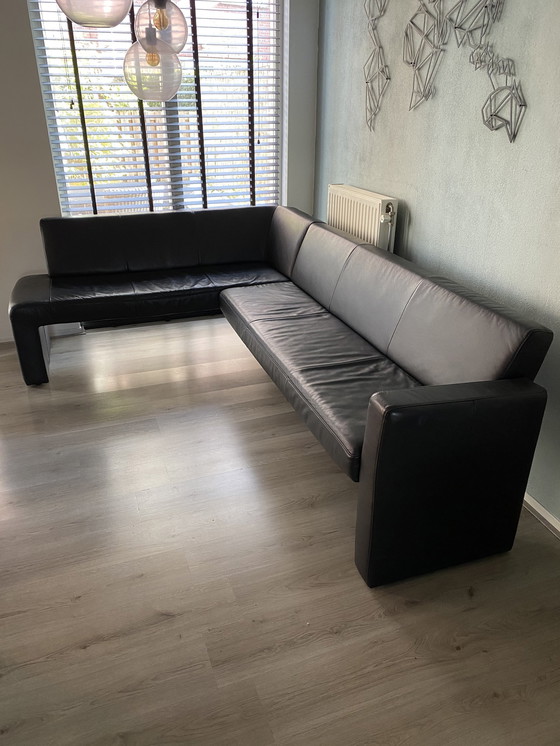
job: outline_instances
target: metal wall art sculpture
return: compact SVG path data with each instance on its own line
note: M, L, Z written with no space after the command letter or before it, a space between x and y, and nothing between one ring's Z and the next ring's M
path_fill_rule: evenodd
M473 0L459 0L447 14L447 18L453 26L458 46L462 46L466 40L468 46L474 49L483 45L493 23L499 20L505 0Z
M458 47L467 46L471 48L470 61L476 70L486 69L492 88L482 108L482 121L492 132L504 128L511 143L515 141L526 111L526 104L521 85L516 75L515 64L511 58L503 58L493 50L488 38L494 24L501 18L506 0L454 0L451 9L446 12L444 8L446 0L418 0L417 10L407 24L404 35L403 54L404 62L413 69L413 82L409 110L415 109L435 94L435 80L445 47L453 30ZM368 127L372 132L390 77L378 31L378 21L385 13L390 0L364 0L364 7L368 20L368 29L373 45L373 49L364 66L366 86L366 119Z
M515 64L512 59L499 57L488 42L488 37L495 22L499 22L506 0L457 0L446 14L443 9L444 0L418 0L419 4L416 12L407 25L404 38L403 59L413 70L413 85L409 109L414 109L434 95L435 89L434 82L440 62L452 28L458 45L471 47L470 61L476 69L486 69L493 89L482 107L482 116L484 124L493 131L505 128L510 142L514 142L527 108L520 83L516 78Z
M521 86L515 76L515 62L509 58L502 58L494 52L490 44L474 49L469 59L476 69L485 68L491 82L493 89L482 108L482 116L484 124L492 131L505 128L510 142L514 142L526 110L526 103Z
M381 100L390 80L389 69L385 62L384 53L379 37L377 26L379 20L385 13L389 0L365 0L364 6L368 21L368 29L373 45L373 49L364 66L364 72L366 84L366 119L368 128L373 131L376 117L380 109Z
M453 25L458 46L466 44L471 48L470 61L476 69L486 69L493 89L482 107L482 118L485 125L492 131L505 128L510 142L514 143L526 110L526 103L521 86L516 77L515 64L512 59L501 57L493 51L492 45L486 41L494 23L500 19L505 0L460 0L446 16Z
M449 24L443 12L442 4L444 0L419 0L419 7L406 26L403 50L403 59L413 70L413 86L409 109L414 109L429 98L435 93L434 82L444 48L449 36Z

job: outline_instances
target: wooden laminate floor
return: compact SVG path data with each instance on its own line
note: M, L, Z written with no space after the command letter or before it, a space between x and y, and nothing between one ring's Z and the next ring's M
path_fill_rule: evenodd
M13 345L0 346L0 744L40 746L163 745L309 746L513 746L560 744L560 542L525 511L515 547L510 554L373 590L367 588L352 564L356 487L329 459L222 318L209 319L100 331L54 340L51 384L29 389L21 382Z

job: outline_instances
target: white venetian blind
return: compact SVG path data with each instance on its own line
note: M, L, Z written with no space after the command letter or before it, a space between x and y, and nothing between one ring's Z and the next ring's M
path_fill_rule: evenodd
M189 24L189 41L180 56L184 76L177 96L169 102L139 102L125 83L122 68L124 57L132 42L130 18L113 29L90 29L69 24L54 0L28 0L62 213L70 215L278 203L279 198L280 148L280 0L176 0Z

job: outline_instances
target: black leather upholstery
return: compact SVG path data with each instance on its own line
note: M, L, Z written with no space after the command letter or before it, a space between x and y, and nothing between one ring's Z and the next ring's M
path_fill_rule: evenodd
M275 207L255 207L219 210L78 218L46 218L40 222L50 274L26 277L17 282L12 293L9 312L24 379L29 384L40 384L48 381L44 327L51 324L72 322L107 323L131 323L147 320L167 319L219 312L219 294L225 288L246 284L284 282L287 278L266 259L271 247L278 244L272 224ZM313 220L283 207L285 219L295 221L295 240L300 242L304 231ZM284 230L285 240L294 230Z
M419 388L379 393L370 400L360 479L356 531L356 565L369 586L375 586L508 550L512 547L546 400L546 391L530 381L518 379Z
M331 301L341 274L345 265L357 244L356 240L350 238L329 226L323 225L312 225L307 232L303 241L295 262L291 277L293 281L326 308L330 308Z
M270 206L247 208L235 208L216 210L201 210L194 213L196 243L199 254L198 263L209 265L258 261L266 261L267 246L271 223L275 208Z
M510 376L513 371L516 377L535 377L542 360L540 351L550 345L550 332L518 317L509 311L458 286L423 278L412 295L398 323L388 348L388 355L425 384L439 384L497 379Z
M532 382L551 342L552 332L446 279L436 278L407 261L363 244L293 209L264 207L137 216L42 220L50 274L22 278L13 290L10 314L24 378L28 384L47 382L48 340L42 330L48 324L70 321L133 321L207 313L221 307L228 320L334 460L353 479L360 481L356 536L356 564L368 585L377 585L511 548L545 404L546 392Z
M310 225L315 222L311 217L296 209L279 206L274 213L271 224L267 256L269 262L287 277L291 277L294 264L304 238Z
M266 260L268 235L275 208L271 206L261 207L125 215L111 215L70 218L43 218L40 223L49 274L52 278L59 276L160 270L252 261Z
M362 246L321 224L309 226L293 268L292 283L234 288L222 292L221 303L224 314L324 447L347 474L360 482L356 538L356 564L368 585L377 585L511 549L544 408L545 391L530 381L537 372L552 339L551 332L445 279L432 277L411 263L371 247Z
M389 344L406 306L422 278L422 270L404 260L375 248L356 247L349 258L339 278L331 304L331 311L386 355Z
M504 309L442 279L437 283L412 264L385 252L359 245L327 226L310 225L293 268L293 283L235 288L221 294L222 311L263 366L336 461L353 479L358 479L365 426L365 403L373 393L428 384L498 379L514 362L517 375L532 377L552 334L543 327L522 320Z
M179 211L169 213L97 216L69 218L62 217L44 218L40 222L49 275L54 278L63 275L97 274L187 267L199 265L199 254L195 238L194 213L187 211Z
M280 283L275 285L255 286L249 294L242 289L232 289L222 294L222 311L253 353L334 460L354 481L358 480L369 397L376 391L420 385L366 341L292 283Z

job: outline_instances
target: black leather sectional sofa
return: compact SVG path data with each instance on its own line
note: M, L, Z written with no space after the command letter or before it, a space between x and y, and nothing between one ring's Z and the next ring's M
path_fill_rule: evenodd
M45 325L73 321L136 322L221 311L334 460L359 486L355 563L368 585L375 586L511 549L546 401L546 392L533 382L553 337L549 330L396 256L363 244L296 210L279 206L147 215L44 219L41 225L50 274L23 277L13 290L10 314L24 378L29 385L47 382Z

